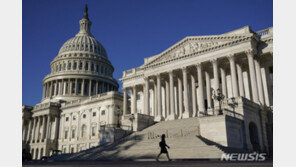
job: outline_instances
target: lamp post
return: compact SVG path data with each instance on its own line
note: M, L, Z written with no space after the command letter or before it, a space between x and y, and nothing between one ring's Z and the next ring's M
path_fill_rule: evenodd
M132 115L129 117L129 119L131 122L131 131L133 131L133 120L135 119L134 114L130 114Z
M222 101L225 97L222 93L220 89L219 88L215 91L214 89L213 92L213 99L217 100L219 103L219 115L222 115L223 113L221 107L221 103Z
M117 118L118 118L117 123L117 128L121 127L120 126L120 117L122 113L119 108L116 112Z

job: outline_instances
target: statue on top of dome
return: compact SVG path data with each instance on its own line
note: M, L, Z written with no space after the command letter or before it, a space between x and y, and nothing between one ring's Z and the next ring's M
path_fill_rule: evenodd
M85 5L84 14L84 18L88 20L89 19L88 16L88 8L86 3Z

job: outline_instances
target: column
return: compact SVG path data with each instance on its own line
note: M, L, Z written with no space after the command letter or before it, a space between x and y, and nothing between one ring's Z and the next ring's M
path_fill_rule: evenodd
M256 57L258 58L254 59L255 66L256 72L257 86L258 88L259 100L262 106L263 105L265 104L263 91L262 78L261 73L259 60L258 59L260 58Z
M263 90L264 94L265 104L268 106L270 106L270 100L269 96L268 83L267 78L266 67L262 67L264 68L261 68L262 78L263 87L264 91Z
M226 77L225 70L222 68L220 68L221 76L221 81L222 89L222 93L225 97L226 99L227 97L227 92L226 81Z
M57 115L55 118L55 134L54 139L58 139L58 122L59 120ZM71 119L72 119L72 118L71 117ZM71 129L70 130L71 132Z
M192 110L193 114L192 112L192 117L196 117L197 113L197 107L196 92L196 84L195 86L196 80L193 74L191 74L191 85L192 101Z
M89 80L89 96L93 95L92 94L92 80Z
M29 121L28 125L29 123L28 127L28 131L25 141L30 141L30 137L32 128L32 121L34 120L29 120Z
M60 91L60 95L63 95L64 93L64 79L62 79Z
M214 59L211 61L213 66L214 82L214 85L213 86L215 91L217 91L218 88L219 90L219 79L218 64L217 59Z
M95 95L96 94L98 94L98 81L95 81L96 85Z
M84 87L85 79L82 79L81 92L81 96L84 96Z
M51 80L50 84L49 89L50 87L49 96L50 97L52 97L52 86L53 82Z
M251 84L252 94L252 100L255 102L259 102L258 96L258 92L257 85L255 69L254 62L254 52L253 50L249 50L245 52L247 54L249 67L250 75Z
M182 69L183 77L184 93L184 108L185 110L182 116L182 118L189 118L189 104L188 91L188 87L187 72L187 68L185 67L183 68Z
M45 139L49 139L49 135L50 121L50 115L48 115L47 118L47 123L46 130L46 134Z
M59 137L60 140L63 140L63 125L64 115L61 114L60 119L60 124ZM76 128L79 129L79 127ZM77 119L78 119L78 118L77 117Z
M179 115L178 113L178 119L181 119L183 114L183 99L182 94L183 96L182 83L182 79L180 75L178 78L178 105L179 113L178 111Z
M202 69L202 64L200 63L198 63L197 66L198 83L198 118L200 115L199 116L200 111L201 113L205 112L204 97L204 88L203 84Z
M32 130L32 134L30 136L31 142L35 139L35 135L36 123L36 118L34 117L32 117L33 125Z
M77 95L78 91L77 93L78 89L78 79L76 77L75 82L75 95Z
M158 121L162 121L162 101L161 86L161 75L159 74L157 74L157 116L155 120Z
M122 88L123 90L123 115L127 115L127 88Z
M54 91L53 95L56 96L57 94L57 81L56 79L54 87Z
M45 98L45 84L43 84L43 91L42 98Z
M154 91L153 89L154 97L154 111L153 115L156 119L157 113L157 100L158 102L157 98L158 99L157 95L156 91L157 93L157 84L155 80L154 83Z
M144 114L150 115L150 104L149 97L150 99L149 92L149 77L145 77L144 79L145 81L145 85L144 87L145 91L144 89L145 97L144 95L145 99L145 107L144 105L145 109Z
M165 83L165 100L166 108L165 106L166 110L167 111L163 111L166 112L166 115L167 119L170 113L170 92L169 81L166 80Z
M173 71L169 71L169 78L170 94L169 92L170 96L169 95L170 99L170 111L169 120L173 120L176 119L175 107L174 104L175 106L174 86Z
M37 142L40 130L40 117L39 116L35 118L39 121L37 121L37 125L35 133L35 142Z
M206 90L207 104L208 109L212 109L212 105L211 90L211 86L209 73L206 71L205 70L206 85Z
M237 70L238 80L239 88L239 92L240 96L245 97L244 88L243 77L242 68L241 70L241 65L237 64L236 63Z
M229 61L230 63L232 83L233 96L236 97L240 96L238 94L238 86L237 82L236 69L234 57L234 55L232 54L228 56Z
M63 87L63 95L66 95L66 91L67 81L65 81Z
M69 77L68 82L68 94L71 95L72 93L72 83Z
M138 113L137 112L137 95L136 86L134 86L132 92L133 96L132 101L133 99L132 103L133 107L132 110L132 114Z
M46 119L44 114L42 117L42 129L41 136L41 140L44 139L44 138L45 134L44 136L46 127L45 125L46 121L45 123Z

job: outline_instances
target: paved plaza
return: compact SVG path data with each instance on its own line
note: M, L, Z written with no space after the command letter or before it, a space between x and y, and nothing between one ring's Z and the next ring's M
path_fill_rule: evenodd
M37 162L33 162L25 163L24 162L23 167L31 167L29 166L40 167L42 166L51 167L51 166L60 167L76 166L91 167L95 166L102 167L118 166L123 167L172 167L177 167L181 166L188 167L197 167L195 166L202 167L272 167L274 162L270 161L258 162L232 162L210 161L170 161L172 162L162 161L159 162L151 161L142 162L138 161L96 161L94 162L55 162L49 163Z

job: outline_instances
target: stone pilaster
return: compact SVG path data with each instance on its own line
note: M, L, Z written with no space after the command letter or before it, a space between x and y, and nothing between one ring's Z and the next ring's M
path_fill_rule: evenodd
M159 74L157 74L157 115L155 119L155 121L161 121L163 120L162 113L162 101L161 86L161 75Z
M189 116L189 101L188 86L188 81L187 72L187 68L185 67L183 68L182 69L183 78L184 92L184 108L185 110L182 116L182 118L189 118L190 114Z
M250 77L251 82L252 96L252 100L255 102L259 102L258 95L257 83L255 70L254 59L254 52L253 50L249 50L245 52L247 54L249 67Z
M243 97L245 97L244 86L243 79L243 75L241 67L241 65L237 64L236 63L237 71L238 78L239 90L239 95Z
M204 83L202 73L202 64L200 63L198 63L197 66L198 83L198 117L200 116L199 113L203 113L205 112L204 97Z
M197 107L196 92L196 84L195 86L196 81L195 77L192 73L191 76L191 92L192 96L191 94L192 98L192 117L196 117L197 113Z
M176 119L175 107L173 106L175 105L174 86L173 71L169 71L169 78L170 94L169 92L170 96L170 114L168 118L169 120L173 120Z
M238 85L237 81L236 68L234 56L232 53L231 55L229 55L227 56L229 60L230 64L231 74L232 87L233 97L237 97L239 96L238 91Z

